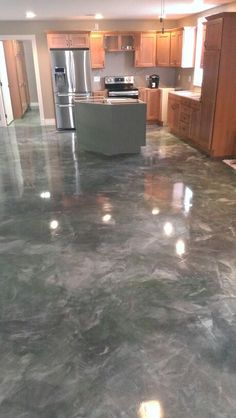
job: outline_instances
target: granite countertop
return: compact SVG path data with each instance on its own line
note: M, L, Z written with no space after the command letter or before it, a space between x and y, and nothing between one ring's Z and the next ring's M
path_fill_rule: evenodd
M175 95L192 99L198 101L200 101L201 95L201 93L199 92L188 90L179 90L175 91L171 91L171 94L175 94Z

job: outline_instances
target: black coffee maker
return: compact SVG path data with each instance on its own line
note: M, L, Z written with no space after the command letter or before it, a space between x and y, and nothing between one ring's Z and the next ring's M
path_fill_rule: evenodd
M160 77L158 75L154 74L152 75L150 75L148 81L149 88L158 88L159 86L159 79Z

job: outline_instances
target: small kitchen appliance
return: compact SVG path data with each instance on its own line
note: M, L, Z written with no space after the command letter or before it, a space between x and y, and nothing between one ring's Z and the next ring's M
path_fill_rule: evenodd
M159 75L153 74L154 75L150 75L148 80L148 84L149 88L154 88L154 89L159 87L159 77L160 79Z
M138 99L139 94L138 92L138 88L134 88L134 76L106 76L104 82L105 80L105 88L107 89L107 93L108 97L117 98L121 98Z

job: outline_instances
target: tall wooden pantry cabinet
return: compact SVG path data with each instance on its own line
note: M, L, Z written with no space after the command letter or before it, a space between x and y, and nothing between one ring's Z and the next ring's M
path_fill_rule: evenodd
M235 116L236 102L236 13L228 12L207 17L206 35L204 47L203 74L203 79L201 97L201 119L199 139L199 146L213 157L231 157L236 155L236 116Z

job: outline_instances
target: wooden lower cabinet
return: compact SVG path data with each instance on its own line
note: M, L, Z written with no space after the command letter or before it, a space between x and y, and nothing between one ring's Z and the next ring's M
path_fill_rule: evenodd
M169 94L168 105L168 110L167 119L169 128L172 133L177 134L179 133L179 121L180 109L180 105L181 99L177 96Z
M139 90L139 99L147 103L147 111L146 118L147 122L160 123L161 123L161 92L159 89L141 88Z
M199 134L201 119L201 106L200 102L194 103L191 114L191 121L190 126L189 137L194 143L198 143L199 139Z
M172 93L169 93L168 108L168 125L171 132L184 139L189 140L195 145L203 151L207 151L207 147L201 143L200 138L201 109L201 105L200 101L189 98L178 96Z

